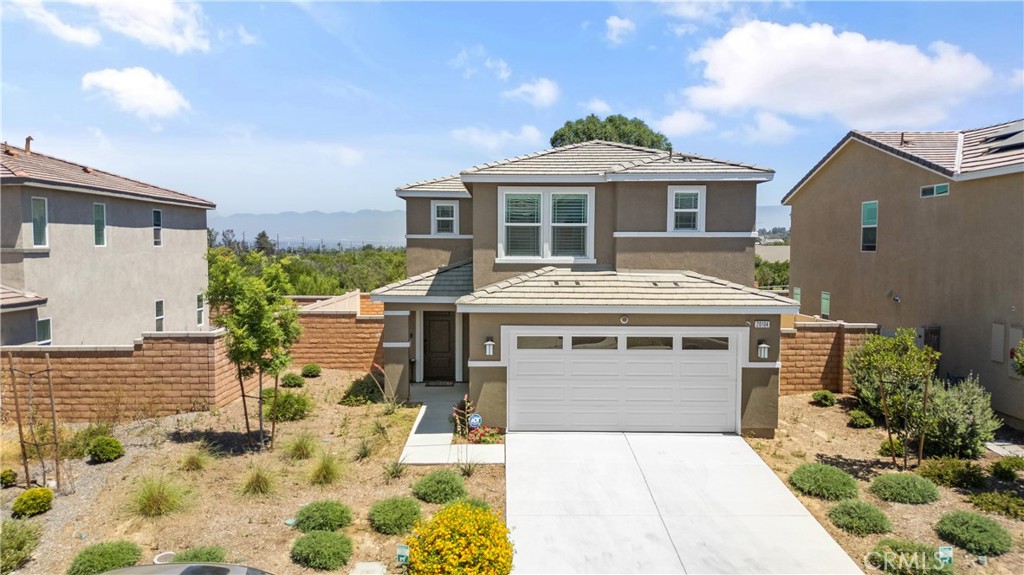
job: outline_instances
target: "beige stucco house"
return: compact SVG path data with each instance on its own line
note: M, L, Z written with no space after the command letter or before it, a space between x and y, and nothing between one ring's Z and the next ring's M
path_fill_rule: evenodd
M715 431L772 435L777 423L780 315L796 312L795 301L753 289L756 186L774 177L771 170L750 165L601 141L591 141L472 167L458 174L397 188L407 207L408 279L374 291L371 298L384 303L386 371L400 398L415 400L418 381L466 381L484 425L515 430Z
M941 350L939 375L959 378L973 372L992 393L994 407L1018 425L1024 424L1024 381L1012 369L1009 355L1024 331L1024 119L984 128L947 132L849 132L782 200L792 208L791 287L803 313L854 322L879 323L883 335L901 327L917 328L921 342Z
M208 321L203 295L207 285L206 246L206 214L216 206L211 202L71 162L6 144L0 150L0 339L1 345L129 345L145 332L206 330Z

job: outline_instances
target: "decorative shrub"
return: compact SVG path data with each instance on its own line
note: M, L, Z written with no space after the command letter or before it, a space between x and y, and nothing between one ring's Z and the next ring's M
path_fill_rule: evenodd
M904 455L904 446L900 439L893 437L891 442L887 439L883 440L878 451L878 455L888 457L894 456L901 457Z
M1002 422L995 414L991 407L991 396L981 385L974 375L957 384L934 385L929 400L933 421L926 433L926 448L929 454L971 459L978 459L985 451L985 443L993 440L995 430L1001 426Z
M964 511L953 511L942 516L935 526L935 532L940 538L969 552L976 555L995 556L1006 553L1012 547L1012 538L1010 533L995 521L976 513Z
M271 471L261 464L254 463L250 465L244 477L240 488L240 492L243 496L252 497L262 497L270 495L274 493L276 489L276 481Z
M881 499L886 501L911 504L922 504L936 501L939 497L939 493L935 485L930 480L914 474L906 473L891 473L878 476L870 483L869 490Z
M282 387L291 388L296 388L303 387L305 383L304 377L296 373L287 373L282 377L280 382Z
M838 527L850 533L860 536L871 534L889 533L893 527L884 513L877 507L867 502L856 500L847 500L841 502L831 509L828 515L831 521Z
M15 520L4 518L0 527L0 574L5 575L19 568L30 560L39 542L41 535L41 528L38 524L25 521Z
M289 391L279 393L275 403L272 392L269 399L264 399L264 416L271 421L295 421L304 419L311 413L313 406L312 398L307 393L296 393Z
M302 377L307 378L313 378L320 377L321 373L321 368L318 364L314 363L310 363L303 366L301 372Z
M302 507L296 517L295 527L303 532L318 531L335 531L352 524L352 511L347 505L333 500L322 500L310 503Z
M1017 477L1017 472L1024 470L1024 457L1016 456L1006 456L993 463L990 468L992 475L998 479L1005 481L1015 481Z
M929 479L939 485L955 488L974 489L984 487L986 483L985 472L981 466L966 460L946 457L931 459L925 459L915 471L921 476Z
M983 511L1000 514L1015 519L1024 521L1024 498L1009 491L994 491L975 494L970 496L969 499L974 506Z
M188 494L187 488L176 480L164 475L144 477L137 486L133 497L134 509L137 514L147 517L152 517L165 515L181 509L185 506L186 498Z
M384 398L382 390L375 379L373 374L368 373L363 376L353 381L343 396L339 403L343 405L352 406L383 402Z
M1017 375L1024 377L1024 338L1022 338L1015 349L1013 360L1013 366Z
M28 489L16 497L12 504L12 517L19 518L29 517L41 514L51 509L53 498L53 491L44 487L37 487Z
M816 463L805 463L796 468L789 478L789 482L801 493L827 500L838 500L855 498L857 494L857 487L855 479L849 474L842 470L831 465Z
M16 472L12 469L4 469L0 474L0 487L5 488L11 487L15 485L17 481L17 476Z
M369 439L364 437L360 441L356 448L356 452L354 456L355 461L359 461L370 457L374 450L374 443Z
M461 461L456 463L454 467L463 478L471 478L480 464L476 461L469 460L467 461Z
M484 509L491 509L491 506L487 502L477 498L470 498L461 498L452 502L446 505L453 505L463 503L474 506Z
M88 426L77 431L67 440L62 440L60 447L62 457L72 459L80 459L88 455L88 450L94 440L100 437L111 437L113 430L112 425L108 424L89 424Z
M332 484L338 480L341 476L342 470L340 462L331 453L323 452L315 463L310 473L310 484L318 486L324 486Z
M443 469L429 473L413 484L412 489L413 495L422 500L429 503L446 503L465 496L466 492L462 478L454 472L448 469Z
M75 558L67 571L67 575L96 575L111 570L133 566L141 560L142 552L140 546L128 541L115 541L91 545L83 549Z
M402 477L406 472L408 465L401 460L392 460L382 465L385 477L385 482L389 483L394 480Z
M369 513L369 520L373 529L383 534L393 535L407 533L421 517L420 504L412 498L406 497L392 497L377 502L371 506Z
M848 425L849 427L861 429L874 427L875 423L871 416L862 410L854 410L849 413L849 418Z
M897 539L882 539L867 555L868 562L888 575L953 575L954 571L952 565L944 564L939 561L937 557L938 550L934 547L913 541Z
M846 365L851 374L856 396L860 404L860 408L878 422L884 417L878 384L879 380L902 382L909 381L924 381L933 374L939 354L926 346L918 349L914 329L899 329L893 337L874 335L868 336L863 345L847 356ZM897 386L886 385L886 397L890 410L890 424L895 428L901 428L903 408L908 399ZM909 398L912 403L917 404L916 398Z
M107 436L101 436L94 439L87 449L91 461L97 463L103 463L113 461L121 457L125 454L125 450L121 442L115 438Z
M820 406L827 407L835 405L837 400L835 394L828 390L818 390L813 393L812 396L813 401Z
M213 457L213 455L206 444L200 443L188 452L183 458L179 467L184 471L189 472L195 472L202 471L209 464Z
M287 456L293 460L305 460L311 458L318 448L318 443L315 437L307 431L303 431L296 435L292 440L285 444L284 450Z
M407 541L410 549L410 562L407 570L412 575L451 573L472 573L482 575L508 575L512 567L513 550L507 527L494 512L465 502L460 502L443 508L428 522L419 524Z
M340 533L324 531L312 531L296 539L291 549L291 557L294 562L305 567L321 570L335 570L347 564L352 552L352 543L350 538Z
M226 560L226 552L224 548L219 546L209 546L205 547L198 547L190 548L176 554L171 562L175 563L224 563Z
M469 431L467 435L467 439L469 443L480 444L499 444L504 442L504 436L499 428L493 427L480 426Z

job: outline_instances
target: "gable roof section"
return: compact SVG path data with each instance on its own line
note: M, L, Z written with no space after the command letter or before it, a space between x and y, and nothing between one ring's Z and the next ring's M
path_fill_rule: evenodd
M371 291L371 300L398 303L453 303L459 298L471 292L473 288L473 275L472 260L465 260L448 266L444 266Z
M752 313L779 314L797 313L798 303L788 298L689 271L666 273L653 272L639 273L621 273L613 271L574 271L562 268L546 267L486 286L458 299L458 310L473 313L679 313L722 314Z
M395 190L400 196L413 197L430 194L436 196L439 191L442 194L464 194L468 196L468 192L459 175L451 175L412 183L399 187Z
M39 184L79 189L86 192L98 192L127 198L161 202L205 209L215 209L216 203L207 200L166 189L72 162L36 152L26 153L24 149L5 144L0 154L1 175L4 183L15 184Z
M851 131L838 143L798 182L781 201L787 205L794 195L841 149L851 141L855 140L937 173L954 181L960 181L1024 171L1024 147L1012 144L1024 131L1024 119L981 128L957 131L926 132L874 131Z
M34 308L46 304L48 300L45 296L32 292L28 292L16 289L6 286L0 285L0 313Z

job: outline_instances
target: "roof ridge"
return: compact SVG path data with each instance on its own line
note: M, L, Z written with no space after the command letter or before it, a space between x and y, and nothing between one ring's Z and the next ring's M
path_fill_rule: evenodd
M479 171L488 168L505 165L515 162L539 157L567 150L594 145L605 145L638 151L649 152L653 154L666 152L661 150L617 142L595 139L547 149L527 154L512 157L482 164L478 164L460 172L460 175Z
M394 191L401 191L409 188L455 179L461 179L460 174L453 174L445 176L432 178L409 183L398 187Z

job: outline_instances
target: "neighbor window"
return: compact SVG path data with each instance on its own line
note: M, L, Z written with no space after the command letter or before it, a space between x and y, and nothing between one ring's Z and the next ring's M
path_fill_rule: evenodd
M31 209L33 236L33 247L48 247L48 207L46 198L33 197L31 200Z
M197 294L196 301L196 321L198 326L204 325L205 319L205 311L204 298L202 293Z
M559 350L563 349L563 336L519 336L517 339L517 349L524 350Z
M95 246L101 247L106 246L106 211L105 204L101 203L95 203L93 206L94 243Z
M706 187L702 186L669 186L669 231L692 232L704 231L704 200Z
M38 319L36 323L36 341L38 345L48 345L52 342L51 321L50 317L43 319Z
M499 245L499 258L560 258L571 261L593 257L593 188L555 188L547 190L530 188L526 189L501 189Z
M162 246L162 210L156 209L152 210L153 234L153 246Z
M626 346L627 350L673 350L673 338L670 336L663 337L635 336L627 337Z
M801 288L799 287L793 287L792 290L792 299L793 299L799 303L801 300Z
M875 252L877 247L878 201L862 202L861 225L861 251L866 252Z
M821 292L820 313L820 317L824 319L828 319L830 315L830 292Z
M155 331L160 332L164 331L164 300L156 300L155 305Z
M949 190L949 184L943 183L944 184L939 184L921 187L920 194L922 198L928 197L943 196L948 194Z
M444 202L432 201L432 234L458 234L458 204L453 202Z

